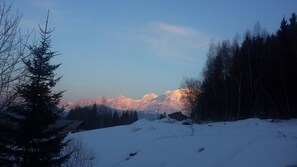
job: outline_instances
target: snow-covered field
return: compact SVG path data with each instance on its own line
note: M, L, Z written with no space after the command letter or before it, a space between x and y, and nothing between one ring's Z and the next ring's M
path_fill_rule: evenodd
M96 156L96 166L105 167L157 167L161 166L174 167L195 167L197 166L206 167L290 167L297 166L297 119L291 120L275 122L268 120L251 119L233 122L221 122L198 125L182 125L179 123L164 119L157 121L140 120L131 125L108 128L82 132L74 134L74 136L79 135L89 148L94 149Z

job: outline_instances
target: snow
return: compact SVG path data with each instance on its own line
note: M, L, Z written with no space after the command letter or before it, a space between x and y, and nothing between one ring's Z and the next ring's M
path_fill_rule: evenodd
M187 115L189 113L188 112L184 110L184 108L183 104L181 100L183 88L171 91L167 91L163 94L159 96L153 93L150 93L145 95L140 99L134 100L136 99L129 98L122 95L119 96L115 98L102 100L104 99L100 97L99 97L95 99L80 99L79 101L75 102L70 102L63 104L66 105L68 110L77 106L87 106L95 104L103 104L114 109L125 111L123 110L132 110L149 112L162 113L170 114L174 112L180 111Z
M188 167L194 166L213 167L249 167L253 166L286 167L297 165L297 119L291 120L275 122L268 120L250 119L232 122L221 122L204 124L184 125L166 118L158 121L151 121L143 119L136 122L130 125L88 131L72 134L74 136L79 135L88 147L93 149L96 155L96 166L112 167L116 166L121 167L130 167L134 166L151 167L162 167L160 166L177 167L181 166Z

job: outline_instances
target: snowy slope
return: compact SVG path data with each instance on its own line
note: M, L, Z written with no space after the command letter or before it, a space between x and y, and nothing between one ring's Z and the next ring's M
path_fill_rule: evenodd
M273 167L287 167L297 165L297 120L282 121L277 123L266 120L251 119L233 122L222 122L199 125L181 125L164 119L160 121L153 121L141 120L131 125L114 127L83 132L73 134L73 136L81 136L84 142L95 151L97 159L97 166L112 167L116 166L119 167L159 167L163 166L174 167L193 167L197 166L210 167L239 167L262 167L266 166Z
M119 110L126 110L147 111L161 113L165 113L169 114L177 111L181 111L187 115L187 111L185 111L183 105L181 101L182 91L182 89L178 89L173 91L168 91L163 94L159 96L153 93L150 93L145 95L140 99L134 100L136 99L129 98L122 95L112 99L105 99L100 97L95 99L80 99L79 101L75 102L68 102L68 109L78 106L87 106L95 104L103 104L109 107Z

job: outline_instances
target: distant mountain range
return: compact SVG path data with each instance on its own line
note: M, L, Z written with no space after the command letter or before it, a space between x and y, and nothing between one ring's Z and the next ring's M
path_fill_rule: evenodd
M167 91L161 95L157 95L153 93L150 93L145 95L140 99L135 99L129 98L121 95L115 98L109 99L103 98L105 97L100 97L93 99L81 99L75 102L68 102L67 104L67 108L68 110L75 107L79 106L84 107L82 106L87 106L95 104L101 105L105 105L111 108L119 110L132 110L149 112L164 113L169 114L178 111L180 111L186 114L188 112L184 110L183 103L181 102L181 98L183 89L176 89L178 90L171 91Z

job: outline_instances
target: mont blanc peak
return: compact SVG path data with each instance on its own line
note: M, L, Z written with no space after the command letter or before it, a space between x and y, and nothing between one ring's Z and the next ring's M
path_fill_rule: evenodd
M158 97L159 96L153 93L150 93L145 95L139 100L142 101L150 101Z

